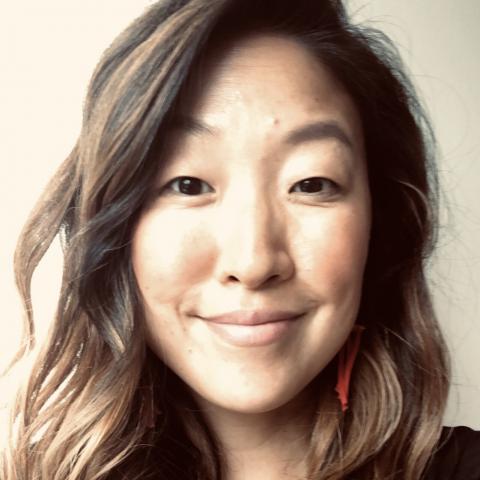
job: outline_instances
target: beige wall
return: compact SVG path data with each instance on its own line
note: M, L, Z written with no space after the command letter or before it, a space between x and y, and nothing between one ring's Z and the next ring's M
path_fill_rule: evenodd
M454 358L454 381L446 423L470 425L480 430L480 307L480 139L480 63L478 59L480 2L476 0L352 0L350 4L356 18L364 20L390 34L398 44L429 109L439 139L441 176L446 197L439 250L431 274L436 303ZM0 20L0 106L0 159L2 166L0 205L3 226L0 238L0 300L4 311L0 320L0 364L7 356L18 335L16 324L18 312L10 269L11 256L16 237L29 209L59 162L69 153L80 127L82 101L88 79L101 52L120 29L148 3L144 0L44 0L40 2L30 1L4 3ZM56 246L43 263L36 277L35 290L40 335L45 331L58 281L59 254Z

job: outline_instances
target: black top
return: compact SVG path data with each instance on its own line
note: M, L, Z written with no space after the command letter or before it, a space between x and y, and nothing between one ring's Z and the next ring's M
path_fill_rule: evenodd
M464 426L456 427L444 427L438 449L433 458L425 480L480 480L480 431L476 431Z

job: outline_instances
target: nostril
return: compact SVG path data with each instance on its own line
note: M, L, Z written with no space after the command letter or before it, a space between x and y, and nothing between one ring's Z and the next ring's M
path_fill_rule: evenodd
M269 277L265 283L271 285L269 284L274 284L278 282L282 278L281 275L277 274L274 275L273 274L270 278Z

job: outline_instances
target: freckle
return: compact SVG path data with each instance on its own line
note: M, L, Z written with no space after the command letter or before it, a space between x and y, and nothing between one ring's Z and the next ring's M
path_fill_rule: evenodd
M278 126L280 122L278 118L279 117L274 117L272 116L268 118L266 122L268 126L273 127L274 127Z
M188 353L191 354L192 354L192 349L188 349Z

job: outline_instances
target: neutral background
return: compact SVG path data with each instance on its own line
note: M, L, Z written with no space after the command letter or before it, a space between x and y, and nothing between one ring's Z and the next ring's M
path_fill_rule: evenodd
M352 0L349 5L355 19L385 31L395 41L433 120L439 143L439 166L443 187L442 224L440 244L429 274L440 319L453 354L455 374L445 424L465 424L480 429L480 134L480 63L478 49L480 45L480 0ZM2 310L0 321L0 369L9 357L19 337L19 309L13 282L11 259L16 238L28 212L48 179L73 146L80 129L82 103L89 78L101 53L121 30L151 2L138 0L54 0L11 2L1 0L0 37L0 158L1 163L0 196L1 233L0 238L0 299ZM61 263L58 245L53 246L35 276L34 292L39 338L44 335L53 307Z

